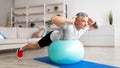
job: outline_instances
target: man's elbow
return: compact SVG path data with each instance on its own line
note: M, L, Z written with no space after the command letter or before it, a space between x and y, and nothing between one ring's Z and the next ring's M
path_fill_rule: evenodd
M99 28L99 26L97 25L93 25L95 26L90 26L90 30L89 28L90 32L91 30L95 30Z
M95 29L98 29L99 27L100 26L97 25L93 26Z
M100 28L99 27L96 22L91 26L94 27L96 29Z

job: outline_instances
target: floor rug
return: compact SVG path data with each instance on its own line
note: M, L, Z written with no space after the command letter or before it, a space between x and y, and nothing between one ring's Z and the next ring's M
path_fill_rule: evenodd
M89 61L83 60L80 61L80 62L73 64L58 64L54 63L50 60L48 56L43 57L35 58L33 59L36 60L40 62L42 62L55 66L62 68L119 68L119 67L107 65L106 64L102 64Z

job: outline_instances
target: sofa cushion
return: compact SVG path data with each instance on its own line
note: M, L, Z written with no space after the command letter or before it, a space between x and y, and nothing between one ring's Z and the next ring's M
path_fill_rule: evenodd
M0 31L3 31L8 37L9 38L13 39L17 38L17 32L16 27L0 27Z
M0 50L11 49L21 48L22 47L26 45L26 43L21 43L23 44L9 44L11 45L7 44L1 46L0 44Z
M33 33L37 32L39 29L40 28L18 28L18 38L20 38L24 39L22 38L26 39L31 38Z
M39 41L41 38L29 38L28 41L29 43L33 42L32 43L36 42L35 43Z
M9 45L13 44L17 44L26 43L29 41L26 39L2 39L4 40L0 40L0 45L4 45L9 44Z

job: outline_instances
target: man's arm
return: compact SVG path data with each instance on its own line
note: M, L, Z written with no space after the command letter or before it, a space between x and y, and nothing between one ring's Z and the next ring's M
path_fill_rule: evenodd
M93 21L90 17L88 20L88 24L90 28L89 30L93 30L98 29L98 25L97 22Z
M67 19L63 17L59 16L53 16L51 19L52 23L61 28L63 28L66 22L67 23L74 23L74 19Z
M89 30L95 30L99 28L96 22L92 25L88 27L90 27Z

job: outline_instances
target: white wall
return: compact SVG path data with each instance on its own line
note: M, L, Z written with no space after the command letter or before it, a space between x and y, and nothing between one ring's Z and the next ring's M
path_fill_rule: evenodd
M41 0L41 2L47 3L58 2L65 1L65 2L68 6L68 13L67 11L68 15L68 19L69 18L73 17L76 13L80 11L85 12L91 17L95 19L98 23L98 24L102 26L102 25L106 25L111 26L109 25L108 16L110 11L114 12L113 13L113 24L115 28L114 27L115 38L114 36L115 40L115 45L120 45L120 26L119 28L120 23L119 25L120 19L120 13L119 0ZM5 23L6 18L6 14L10 9L12 5L13 7L12 3L14 3L10 0L0 0L1 1L0 4L0 11L1 9L0 14L0 26L3 22ZM4 5L4 9L3 7ZM2 25L4 25L3 23Z
M8 12L10 12L10 8L13 7L13 0L0 0L0 26L5 26L6 25Z
M96 0L65 0L65 1L68 6L68 16L69 18L73 17L76 13L80 11L85 12L91 17L95 19L98 23L100 25L107 25L109 26L108 16L110 11L114 12L113 13L113 22L114 28L115 32L114 30L115 38L114 36L115 44L116 45L120 45L120 26L119 28L120 22L120 10L119 3L120 5L119 0L98 0L100 1Z
M115 36L115 44L116 46L120 46L120 8L119 8L115 7L117 8L112 12L114 12L114 16L115 28L114 27L115 32L114 30Z
M115 8L116 8L117 4L116 6L117 0L116 2L113 0L98 0L100 1L96 0L66 0L66 2L68 5L68 17L72 17L74 15L78 12L82 12L80 11L85 12L91 17L98 21L100 25L109 25L108 18L108 16L109 12Z

